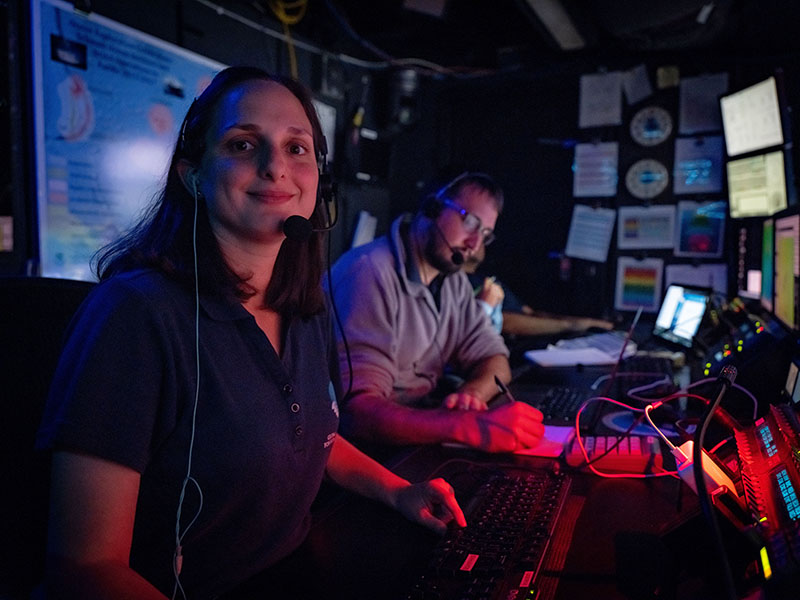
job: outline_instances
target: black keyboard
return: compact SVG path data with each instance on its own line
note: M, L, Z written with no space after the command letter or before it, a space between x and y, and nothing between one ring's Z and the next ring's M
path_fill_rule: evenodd
M620 366L620 371L663 374L672 376L673 372L673 363L671 359L659 356L641 355L635 355L623 360Z
M425 573L419 578L406 598L410 600L425 599L492 600L502 598L533 599L537 593L535 583L558 519L568 495L571 480L567 475L546 470L498 473L481 486L471 497L464 509L468 524L466 528L450 530L434 549Z
M542 412L544 425L554 425L569 426L574 425L577 411L588 398L598 395L596 391L581 387L560 386L556 385L516 383L512 382L510 389L517 400L522 401L533 406ZM581 425L582 429L593 427L597 420L601 404L596 401L587 405L581 416Z
M636 355L623 361L619 368L619 375L616 382L616 397L621 400L625 400L627 396L627 391L637 387L655 383L660 379L665 380L661 384L644 392L644 397L661 397L675 391L673 361L667 358L644 355Z

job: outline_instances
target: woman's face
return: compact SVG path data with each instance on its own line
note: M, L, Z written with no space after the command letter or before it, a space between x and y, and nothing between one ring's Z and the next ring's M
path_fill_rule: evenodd
M261 80L254 80L238 86L220 101L206 137L207 149L202 159L198 175L200 190L207 200L210 221L215 234L222 243L258 243L282 241L284 237L281 227L284 220L292 214L310 218L315 206L318 181L318 168L314 148L311 124L300 102L287 88L276 82Z

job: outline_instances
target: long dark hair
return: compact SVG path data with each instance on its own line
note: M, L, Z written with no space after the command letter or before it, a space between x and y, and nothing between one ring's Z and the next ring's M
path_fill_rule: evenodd
M271 74L256 67L230 67L220 71L188 110L172 155L165 185L143 217L121 238L99 251L96 257L96 271L99 279L103 280L120 273L144 267L155 268L183 284L194 285L193 235L194 198L184 185L178 173L177 164L183 159L198 165L206 149L206 135L221 99L243 83L254 80L272 81L283 85L298 98L311 124L315 151L319 161L325 143L320 124L308 90L297 81ZM321 279L323 270L322 247L322 234L315 233L306 241L286 239L280 248L263 304L285 317L307 317L320 311L324 305ZM199 197L197 232L198 280L202 293L231 294L242 301L256 293L246 279L235 273L225 261L211 228L204 199ZM313 228L321 228L325 222L319 200L311 217Z

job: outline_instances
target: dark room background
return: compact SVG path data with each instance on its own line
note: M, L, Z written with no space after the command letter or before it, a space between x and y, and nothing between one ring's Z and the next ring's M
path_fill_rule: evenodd
M794 2L719 2L704 32L713 27L717 36L699 35L691 19L657 29L636 28L646 3L655 12L667 5L694 15L701 2L618 3L613 11L614 27L598 19L588 47L571 53L543 41L541 26L529 19L514 0L493 3L492 11L478 12L477 3L455 0L438 3L440 14L424 14L399 0L365 3L310 0L303 20L290 28L293 48L285 41L285 29L265 2L185 0L85 0L74 3L76 10L95 13L225 64L254 64L276 72L290 74L295 58L297 77L310 86L317 98L336 108L336 158L332 166L339 187L342 221L332 237L334 258L350 245L359 211L367 210L377 218L377 234L384 233L395 214L416 208L421 197L465 169L482 170L495 176L506 190L506 208L497 225L498 240L488 253L487 267L531 305L549 311L613 317L614 246L606 264L563 257L575 198L572 194L574 146L577 142L618 141L620 180L627 166L636 158L627 125L633 112L648 104L664 107L675 117L678 109L678 87L657 88L654 72L662 66L675 66L682 77L727 72L731 91L778 73L788 113L800 101L798 43L790 30L798 21ZM0 253L0 268L4 274L37 273L37 219L33 176L29 12L27 0L0 2L5 62L0 78L2 154L0 216L13 217L13 244ZM630 69L643 64L653 85L653 95L632 106L624 102L621 126L578 129L579 89L581 75ZM734 268L737 223L727 223L724 259L729 263L729 290L735 292ZM622 183L618 197L585 202L610 208L625 200ZM672 144L659 150L668 169L672 166ZM677 199L667 191L656 202L674 203ZM625 26L632 32L627 38L619 33Z

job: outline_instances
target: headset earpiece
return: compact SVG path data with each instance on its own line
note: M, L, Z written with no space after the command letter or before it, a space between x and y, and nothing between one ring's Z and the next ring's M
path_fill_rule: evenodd
M334 189L335 185L332 176L325 166L319 173L318 192L319 201L327 204L333 201L335 193Z
M199 189L200 185L199 176L196 169L192 169L188 171L186 176L188 185L191 189L191 191L193 198L197 199L199 194Z
M324 136L322 136L318 158L318 162L319 174L317 192L317 201L322 207L325 220L323 230L329 230L334 227L338 219L338 204L336 192L336 185L327 162L327 142Z

